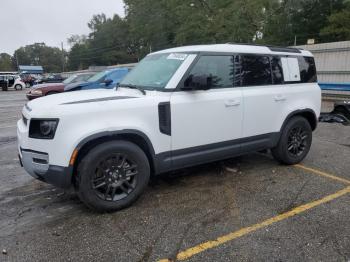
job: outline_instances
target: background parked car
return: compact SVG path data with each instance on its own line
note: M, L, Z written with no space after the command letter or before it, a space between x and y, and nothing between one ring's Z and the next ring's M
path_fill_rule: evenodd
M9 88L13 88L17 90L23 90L21 89L25 88L25 84L18 75L0 75L0 86L2 89L2 91L8 91Z
M39 79L39 78L34 76L30 74L22 74L20 75L23 82L25 83L25 87L28 88L29 88L35 84L35 81Z
M35 84L50 83L60 83L64 81L65 79L62 75L58 74L53 74L51 75L46 78L39 79L35 81Z
M48 83L36 85L32 88L30 90L26 95L28 99L29 100L48 95L64 92L64 87L69 84L76 83L86 82L87 80L96 74L97 73L90 72L88 73L74 74L65 80L61 83Z
M111 69L109 70L103 71L95 75L89 79L85 82L80 83L76 83L70 84L65 86L64 90L65 92L70 91L86 90L91 89L95 89L102 88L111 89L117 86L122 79L127 75L130 70L129 68L124 67L122 68Z

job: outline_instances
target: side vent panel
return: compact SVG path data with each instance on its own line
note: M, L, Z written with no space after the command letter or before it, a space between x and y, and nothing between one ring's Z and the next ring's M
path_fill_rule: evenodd
M170 136L171 134L171 115L170 102L161 102L163 103L159 103L158 108L159 120L159 124L160 132L162 133Z

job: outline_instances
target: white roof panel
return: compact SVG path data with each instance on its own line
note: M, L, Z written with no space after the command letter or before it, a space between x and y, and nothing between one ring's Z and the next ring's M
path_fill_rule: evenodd
M163 53L186 52L214 52L241 53L264 54L272 54L289 55L294 54L292 55L312 56L311 52L304 50L300 50L300 53L288 52L281 52L271 51L270 47L264 46L247 45L239 44L213 44L211 45L203 45L185 46L168 49L159 51L154 53Z

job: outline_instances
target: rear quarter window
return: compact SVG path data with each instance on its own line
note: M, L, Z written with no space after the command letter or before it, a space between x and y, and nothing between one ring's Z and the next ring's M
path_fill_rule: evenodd
M316 67L315 62L313 57L298 57L298 60L300 71L301 82L304 83L308 83L317 82L317 78Z

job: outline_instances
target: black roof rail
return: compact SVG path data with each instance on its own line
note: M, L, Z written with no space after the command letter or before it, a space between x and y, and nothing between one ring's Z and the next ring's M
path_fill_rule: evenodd
M304 50L300 48L288 47L284 47L278 46L266 45L250 43L238 43L230 42L226 44L239 45L257 46L264 47L266 47L270 49L271 51L278 52L284 52L297 53L301 53L300 49L301 50Z

